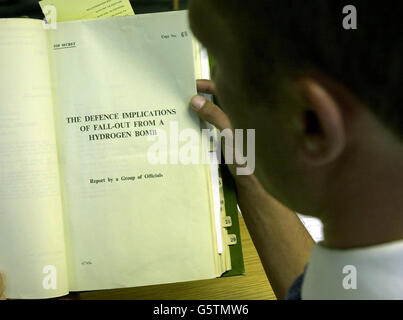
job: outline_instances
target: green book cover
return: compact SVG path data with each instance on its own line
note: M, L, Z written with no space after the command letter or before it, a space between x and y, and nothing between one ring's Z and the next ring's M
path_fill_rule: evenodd
M232 221L232 226L227 229L229 234L235 234L237 238L237 244L230 246L230 252L232 269L223 274L223 277L229 277L241 275L245 275L244 258L243 260L242 242L240 230L238 207L237 206L237 195L236 186L233 178L226 165L221 165L220 168L223 184L224 197L226 214L231 217ZM209 55L210 70L213 70L215 62L213 57ZM219 103L216 98L217 97L213 97L214 102L219 106Z
M241 238L237 204L236 187L232 176L228 169L225 165L221 165L221 171L223 183L225 206L226 214L231 217L232 221L232 226L228 228L228 234L235 234L237 237L237 243L229 247L230 248L230 252L232 269L229 271L223 274L223 277L228 277L241 275L245 274L245 270L244 263Z

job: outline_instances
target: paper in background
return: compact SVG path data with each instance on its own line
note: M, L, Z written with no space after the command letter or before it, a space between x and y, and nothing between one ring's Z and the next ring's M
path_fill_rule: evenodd
M57 22L62 22L78 20L82 20L102 18L118 16L124 16L135 15L129 0L44 0L39 2L39 4L44 14L48 20L48 13L47 6L54 6L56 9L56 15ZM54 21L47 21L50 23Z

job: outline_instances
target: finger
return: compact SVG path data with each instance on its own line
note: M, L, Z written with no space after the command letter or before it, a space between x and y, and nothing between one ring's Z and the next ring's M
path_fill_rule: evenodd
M209 80L198 80L196 81L197 85L197 88L198 92L203 93L212 94L210 95L215 95L216 91L215 85L213 81Z
M210 123L214 126L221 131L225 129L232 129L231 123L229 119L225 113L216 105L209 100L202 96L197 95L192 98L191 103L192 108L196 111L200 118Z

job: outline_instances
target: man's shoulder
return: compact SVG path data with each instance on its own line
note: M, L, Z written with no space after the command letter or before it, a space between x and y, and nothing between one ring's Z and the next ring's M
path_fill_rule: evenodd
M403 241L398 241L387 243L365 247L348 249L331 249L318 244L313 248L308 265L305 271L303 279L300 283L300 291L302 299L314 300L356 300L403 299L403 270L401 266L403 259ZM298 284L293 284L293 287L298 286Z
M299 276L294 282L289 289L286 296L286 300L302 300L302 286L305 275L305 270L304 273Z

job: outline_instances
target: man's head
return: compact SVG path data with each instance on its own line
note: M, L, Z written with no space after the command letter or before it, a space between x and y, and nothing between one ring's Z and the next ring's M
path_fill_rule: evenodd
M403 146L403 94L401 88L403 72L403 24L400 17L403 7L396 1L381 4L370 1L354 1L358 14L358 30L347 30L343 29L343 7L351 2L316 0L311 1L271 0L266 1L216 0L192 0L190 11L191 26L195 34L208 49L216 61L215 80L220 103L237 128L256 128L257 175L270 192L293 209L318 216L326 214L331 196L341 191L351 179L352 190L364 186L367 172L376 164L385 165L387 160L401 159Z

